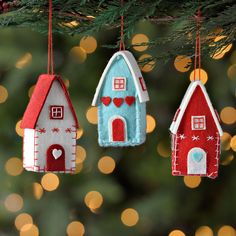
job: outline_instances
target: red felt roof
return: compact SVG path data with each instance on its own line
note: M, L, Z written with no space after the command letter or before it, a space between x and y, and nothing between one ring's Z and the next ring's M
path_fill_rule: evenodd
M74 118L75 124L77 128L79 127L77 118L71 101L66 87L60 76L56 75L43 74L41 75L40 75L29 103L24 114L23 119L21 123L21 128L29 128L34 129L35 127L41 111L45 102L52 85L55 80L57 80L60 84L63 90L65 95L68 102L69 107Z

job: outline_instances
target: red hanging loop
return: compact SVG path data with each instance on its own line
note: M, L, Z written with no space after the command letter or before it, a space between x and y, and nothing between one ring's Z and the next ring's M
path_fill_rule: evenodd
M121 18L120 27L121 25L120 32L120 51L123 50L125 50L124 37L124 18L123 14L121 14ZM123 6L124 2L125 1L121 0L121 6Z
M54 74L54 70L53 53L53 46L52 29L52 0L49 0L49 7L48 24L48 64L47 68L48 74L52 74L52 75Z

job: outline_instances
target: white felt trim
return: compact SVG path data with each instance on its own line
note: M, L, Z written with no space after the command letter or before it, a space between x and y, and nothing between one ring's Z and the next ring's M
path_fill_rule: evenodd
M179 108L180 110L180 111L177 118L176 117L176 121L173 121L170 127L170 131L174 134L176 134L178 130L180 123L187 107L190 100L197 86L201 86L200 87L204 95L210 110L215 123L218 130L220 136L224 135L219 122L215 112L208 95L206 90L204 86L201 81L194 81L192 82L191 82L186 92Z
M114 116L113 116L109 119L108 124L109 122L108 126L109 124L109 130L108 128L109 132L109 141L112 142L126 142L127 140L127 124L125 118L121 117L123 116L116 115ZM117 118L122 120L124 122L125 128L125 132L124 130L125 134L125 140L123 141L113 141L113 138L112 125L113 120L117 119Z
M192 130L206 130L206 117L204 116L191 116L191 126ZM204 122L204 127L202 128L195 128L194 125L194 119L198 119L199 117L200 119L203 118Z
M121 56L124 58L129 68L132 75L137 92L140 103L146 102L149 101L149 96L147 90L143 91L139 81L139 77L142 77L142 75L139 68L137 63L133 55L128 51L118 51L120 52L116 52L109 61L101 77L97 87L96 90L92 103L92 106L96 106L98 102L100 91L102 87L104 81L106 77L106 75L109 69L112 64L113 60L115 60L116 57L120 55Z
M194 147L196 148L192 148L188 153L188 157L187 162L188 160L187 167L187 173L190 174L198 174L196 175L206 174L207 172L207 159L206 152L202 149L198 147ZM192 157L192 153L196 151L201 152L203 154L203 158L198 162L193 159Z

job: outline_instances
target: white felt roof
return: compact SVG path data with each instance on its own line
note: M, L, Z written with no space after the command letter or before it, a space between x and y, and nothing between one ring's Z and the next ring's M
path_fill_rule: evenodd
M204 86L201 81L198 80L196 81L191 82L187 90L181 103L179 108L180 110L178 115L175 121L173 121L170 127L170 131L174 134L176 134L178 130L180 123L187 107L190 100L197 86L201 86L200 87L204 95L210 110L215 123L218 130L220 136L224 135L223 134L223 132L216 114L208 95L206 90Z
M112 56L107 65L101 77L97 87L96 90L92 103L92 106L96 106L98 102L99 94L103 84L106 77L106 75L113 61L116 57L120 55L121 56L124 58L129 68L132 75L137 92L139 99L139 100L141 103L149 101L149 96L147 90L145 91L143 91L141 85L139 81L139 77L142 77L142 75L137 63L134 57L131 52L127 51L118 51Z

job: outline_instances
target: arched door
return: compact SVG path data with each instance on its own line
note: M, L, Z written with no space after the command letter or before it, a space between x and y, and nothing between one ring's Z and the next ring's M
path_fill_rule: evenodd
M54 144L49 147L47 151L46 168L47 171L64 171L65 169L65 152L64 148L60 145L58 144Z
M195 174L197 175L206 174L207 170L207 158L206 153L203 149L196 147L190 150L188 154L187 166L188 170L188 174Z
M116 142L124 142L126 138L126 123L123 117L116 117L111 120L111 141Z

